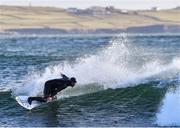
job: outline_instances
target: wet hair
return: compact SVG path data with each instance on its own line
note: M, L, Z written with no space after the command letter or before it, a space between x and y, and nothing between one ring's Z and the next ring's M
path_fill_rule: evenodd
M76 81L77 83L76 78L72 77L71 76L70 81L76 83Z

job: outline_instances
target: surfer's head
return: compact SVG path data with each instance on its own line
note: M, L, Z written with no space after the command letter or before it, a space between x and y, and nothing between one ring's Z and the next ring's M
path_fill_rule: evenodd
M70 86L73 87L74 87L77 81L76 82L76 78L72 77L71 77L69 81L70 81Z

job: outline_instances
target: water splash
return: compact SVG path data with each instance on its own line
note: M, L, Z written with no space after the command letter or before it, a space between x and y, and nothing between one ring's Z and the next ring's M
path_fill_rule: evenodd
M76 63L72 64L65 62L62 64L55 66L46 68L44 72L39 74L37 73L30 74L32 75L27 77L30 78L25 86L20 88L16 89L16 93L20 93L24 92L28 95L32 95L42 94L44 84L47 80L56 78L60 77L60 72L65 73L68 77L76 76L78 83L77 87L73 90L78 90L76 88L82 88L87 87L92 84L97 83L96 85L101 87L101 89L114 88L120 88L135 85L144 81L154 76L158 77L162 77L170 76L162 73L171 74L175 74L179 68L179 59L177 58L171 62L167 64L161 63L161 60L155 59L153 57L148 59L150 60L145 59L145 53L144 49L134 44L129 40L125 34L122 34L115 38L110 41L109 45L105 47L93 55L86 55L78 59L77 59ZM79 89L79 93L76 91L76 95L82 94L81 89ZM84 91L83 93L90 93L85 91ZM71 95L69 92L67 95Z
M157 120L156 124L157 123L160 126L180 126L180 89L178 86L178 89L174 91L170 91L166 94L161 106L160 109L159 113L156 114ZM180 79L179 82L180 84Z

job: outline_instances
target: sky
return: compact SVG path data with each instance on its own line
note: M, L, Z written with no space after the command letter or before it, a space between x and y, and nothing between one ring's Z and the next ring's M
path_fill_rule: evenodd
M115 8L124 9L130 9L134 10L139 9L149 9L153 7L157 7L161 9L166 9L173 8L179 6L180 6L180 0L0 0L0 5L17 5L28 6L30 2L31 4L31 6L47 6L54 7L65 8L74 7L83 9L86 8L93 6L114 6Z

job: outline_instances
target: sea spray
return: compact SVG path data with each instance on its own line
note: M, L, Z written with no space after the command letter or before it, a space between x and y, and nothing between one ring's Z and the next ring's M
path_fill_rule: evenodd
M39 90L43 90L43 84L44 84L46 80L54 78L60 77L60 72L64 73L68 76L74 76L77 78L79 86L86 85L94 83L99 83L99 85L103 85L105 89L110 87L113 88L117 88L112 86L106 86L112 84L117 85L117 81L119 83L123 83L123 81L127 81L126 78L127 75L131 76L131 73L126 66L127 60L130 53L129 53L127 37L125 35L121 35L121 36L112 40L108 46L103 49L103 50L98 52L97 54L87 56L77 59L77 63L73 64L73 65L66 62L63 64L55 66L50 68L46 68L44 72L40 74L35 73L35 74L30 77L31 79L24 87L28 89L21 88L19 92L28 92L25 90L30 90L32 91L27 94L30 95L37 95Z
M148 60L145 59L145 52L143 48L133 44L124 33L115 38L110 41L108 45L103 48L95 54L91 55L85 55L84 57L78 58L76 62L72 64L68 62L63 62L65 63L55 66L48 67L41 73L34 73L28 76L29 80L20 90L20 88L16 89L16 94L22 93L26 93L28 95L34 96L38 94L42 95L43 87L44 89L44 84L47 80L56 78L60 78L60 72L65 74L70 77L75 76L78 82L76 87L71 90L78 90L75 95L90 93L90 91L86 91L83 89L84 92L81 91L81 88L86 88L86 87L90 86L95 87L91 85L97 82L96 86L101 86L100 89L115 88L120 88L135 85L144 81L154 76L159 77L162 72L168 72L174 69L176 70L175 64L178 59L172 63L166 64L162 64L161 61L152 57ZM69 91L65 91L64 95L70 96L70 93L67 94L65 93ZM96 89L92 89L93 91Z
M178 89L174 91L175 90L167 92L167 94L166 94L159 111L156 115L157 119L157 122L156 123L160 126L180 126L180 89L178 86ZM180 85L180 80L179 83Z
M166 113L171 114L171 112L179 114L178 104L178 91L180 71L180 36L157 35L153 36L149 34L146 36L131 36L121 35L112 39L108 36L98 37L91 36L87 38L83 34L79 37L70 36L63 38L56 36L50 37L46 36L42 37L37 36L35 37L13 37L13 39L8 36L6 39L0 39L0 78L1 96L0 105L1 117L0 122L1 126L19 126L23 125L28 126L75 126L114 126L132 127L171 126L180 126L178 122L173 124L172 122L180 117L170 118L166 120L162 120L162 124L157 123L156 113L161 113L164 104L168 109L166 95L172 95L175 99L174 106ZM48 79L60 78L60 72L67 74L69 77L74 76L78 78L78 83L76 87L72 89L70 87L59 93L59 97L66 96L71 98L61 100L51 104L45 105L26 114L25 110L19 106L15 100L11 98L10 92L7 90L14 88L18 88L15 92L19 91L17 94L36 96L37 95L42 95L44 84ZM103 78L105 73L109 73L109 79ZM18 50L6 50L13 47ZM99 64L103 64L103 67L99 66L92 68ZM123 81L123 75L127 77ZM38 122L36 124L32 123L34 121ZM104 70L106 66L108 70ZM24 48L19 50L19 47ZM95 58L94 61L90 58ZM86 93L97 92L90 94ZM169 122L169 125L164 123ZM88 68L92 66L91 70ZM172 88L176 90L171 91ZM111 71L111 66L113 70Z

